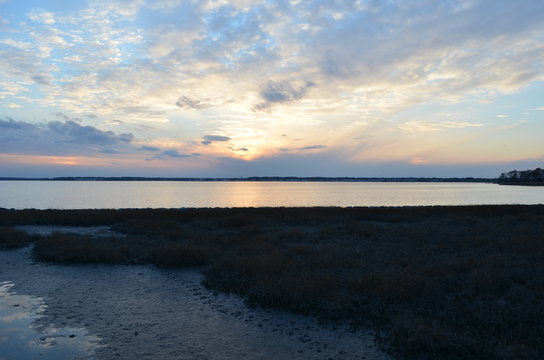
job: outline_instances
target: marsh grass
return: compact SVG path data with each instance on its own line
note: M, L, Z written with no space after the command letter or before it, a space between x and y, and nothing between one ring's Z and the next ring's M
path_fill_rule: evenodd
M88 236L60 233L53 233L52 235L46 236L37 241L33 249L33 256L35 260L45 262L54 262L67 264L88 263L102 263L106 264L125 263L130 262L135 256L135 251L128 246L123 239L111 238L95 238Z
M466 207L346 208L310 208L106 210L59 211L55 210L0 210L0 225L8 226L21 224L108 225L125 236L116 238L98 238L61 234L54 234L37 241L33 251L36 260L66 263L149 263L164 267L202 267L205 274L205 285L214 289L242 295L252 304L314 315L323 320L347 322L355 328L371 326L378 333L382 344L398 358L419 359L543 359L544 352L544 206L470 206ZM0 227L0 236L20 244L29 243L28 237Z
M150 261L157 266L173 268L202 267L209 264L217 255L217 249L209 246L194 244L182 244L172 243L152 249Z
M25 247L32 243L37 238L23 231L20 231L8 226L0 226L0 250L7 249L13 249Z

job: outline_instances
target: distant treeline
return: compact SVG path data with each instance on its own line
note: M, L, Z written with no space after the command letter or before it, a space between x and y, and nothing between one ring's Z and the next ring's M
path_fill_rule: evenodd
M515 185L544 185L544 169L538 168L531 170L525 170L523 171L515 170L501 174L498 180L498 184Z
M230 177L224 178L201 178L191 177L181 178L177 177L173 178L167 177L64 177L42 178L4 177L0 177L0 181L14 180L25 181L231 181L252 181L273 182L277 181L292 182L480 182L493 183L498 181L493 178L455 177L446 178L428 177L283 177L275 176L273 177L244 177L234 178Z

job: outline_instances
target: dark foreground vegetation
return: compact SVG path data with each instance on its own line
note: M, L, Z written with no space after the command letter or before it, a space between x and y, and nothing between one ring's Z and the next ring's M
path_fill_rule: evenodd
M469 206L465 207L346 208L292 208L153 210L0 210L0 248L24 247L34 240L33 256L39 261L70 263L147 263L165 267L204 267L206 287L241 294L252 304L314 315L325 321L349 322L354 328L369 327L375 329L382 344L399 359L544 359L544 206ZM123 236L97 237L57 234L37 239L15 230L12 226L25 224L91 225L108 225Z

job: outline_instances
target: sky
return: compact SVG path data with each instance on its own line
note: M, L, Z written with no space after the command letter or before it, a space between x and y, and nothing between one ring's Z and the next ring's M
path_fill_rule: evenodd
M0 177L115 176L204 177L289 176L380 176L495 177L505 171L544 167L544 0L413 0L344 0L212 1L172 0L0 0Z

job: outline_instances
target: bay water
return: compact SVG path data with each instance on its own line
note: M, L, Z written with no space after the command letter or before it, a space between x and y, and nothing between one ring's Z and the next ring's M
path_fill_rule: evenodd
M0 208L73 209L136 208L193 208L216 207L293 207L332 206L346 207L355 206L403 206L448 205L511 204L544 204L544 187L518 186L507 186L488 183L401 182L290 182L210 181L0 181Z

